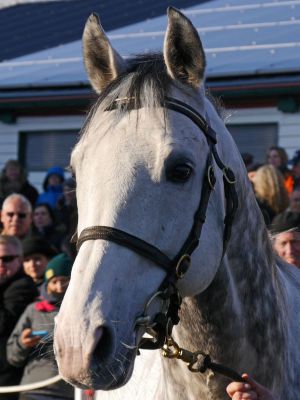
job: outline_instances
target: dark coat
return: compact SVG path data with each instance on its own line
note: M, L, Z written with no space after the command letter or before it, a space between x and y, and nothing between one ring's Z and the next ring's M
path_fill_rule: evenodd
M24 273L22 269L10 279L1 285L0 286L0 386L15 385L19 383L22 376L22 368L16 368L11 366L6 359L6 347L7 341L17 322L27 305L33 302L39 294L32 279ZM0 395L0 399L5 398Z
M59 252L62 250L61 245L66 233L65 230L64 226L60 225L53 225L55 224L44 227L43 231L38 230L38 229L33 225L31 233L32 236L44 238L50 244Z
M22 187L20 191L20 194L24 195L30 202L33 208L35 205L39 194L36 188L33 186L27 181L26 181L24 185Z
M6 197L13 193L18 193L24 195L30 202L32 206L33 207L34 207L36 202L39 195L39 194L36 188L29 183L25 178L20 180L16 188L14 185L10 185L8 181L3 176L1 177L0 178L0 203L1 207L4 201Z

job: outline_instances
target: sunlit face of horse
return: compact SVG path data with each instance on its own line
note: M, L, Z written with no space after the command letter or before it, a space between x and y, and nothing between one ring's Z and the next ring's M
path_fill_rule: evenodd
M88 227L99 225L118 228L138 237L157 247L172 259L176 255L187 237L193 224L194 214L198 207L209 145L202 131L190 120L184 116L161 107L160 99L168 94L195 107L213 123L224 129L213 108L204 97L201 87L204 73L205 59L201 43L195 29L185 17L174 9L170 9L163 56L153 55L125 63L110 45L96 17L91 15L86 25L84 35L84 49L86 66L92 85L101 94L84 128L79 142L72 153L71 166L76 176L79 220L78 225L78 234ZM137 329L136 322L149 298L156 292L166 272L154 263L132 251L117 244L103 240L91 240L83 242L74 264L71 281L56 322L55 351L61 374L68 381L79 386L107 390L122 386L131 376L137 351L136 347L143 333L141 329ZM219 265L222 253L224 207L223 190L218 182L208 205L207 218L203 228L200 245L193 255L192 266L179 285L182 294L191 296L204 290L211 282ZM117 103L125 97L136 106L126 108ZM150 311L153 315L159 311L160 304L158 300ZM222 182L217 170L217 181Z

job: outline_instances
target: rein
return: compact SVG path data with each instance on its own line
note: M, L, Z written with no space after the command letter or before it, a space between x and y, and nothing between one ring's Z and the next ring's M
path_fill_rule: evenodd
M133 235L113 227L103 226L94 226L86 228L81 232L79 238L76 233L70 241L76 242L77 251L86 240L104 240L111 241L119 245L126 247L154 263L166 271L166 275L158 290L148 301L144 308L144 313L136 321L136 326L144 326L146 331L151 337L143 337L139 345L139 349L162 349L163 357L180 359L187 363L190 371L203 373L208 369L226 376L236 381L243 381L242 377L236 372L224 366L212 362L209 356L199 351L193 352L180 348L173 338L172 333L173 326L178 324L180 320L179 315L180 306L182 301L177 285L178 280L183 278L191 263L191 255L198 246L203 226L206 219L206 214L211 193L214 189L216 181L214 170L214 162L223 174L223 182L226 201L226 212L224 221L223 244L223 259L231 234L231 230L234 218L238 205L238 200L235 185L236 180L233 171L220 160L216 147L217 142L216 133L202 116L194 108L174 98L166 97L162 106L186 116L195 123L205 136L209 147L209 153L207 157L204 177L199 204L194 216L194 222L187 238L176 255L171 259L158 248L147 242ZM147 313L149 307L153 300L159 296L163 301L163 310L156 315L151 324L151 318ZM128 103L129 99L117 99L118 103ZM113 110L116 104L115 102L107 111Z

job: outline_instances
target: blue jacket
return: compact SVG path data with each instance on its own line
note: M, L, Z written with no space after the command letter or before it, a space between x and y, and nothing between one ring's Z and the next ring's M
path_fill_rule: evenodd
M46 191L42 193L39 195L37 200L36 205L38 205L42 203L46 203L50 205L50 207L55 208L57 204L58 199L62 196L63 192L63 186L61 185L56 185L54 186L48 186Z

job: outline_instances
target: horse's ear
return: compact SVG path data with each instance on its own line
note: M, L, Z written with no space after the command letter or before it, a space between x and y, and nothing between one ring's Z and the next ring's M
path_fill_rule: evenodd
M188 18L173 7L168 7L168 25L164 43L164 58L168 73L173 78L191 86L197 88L201 85L204 77L205 67L205 54L197 31Z
M119 54L114 50L101 25L97 14L93 13L88 19L85 26L83 36L83 50L85 67L91 84L97 93L99 93L114 79L123 71L126 69L125 62Z

